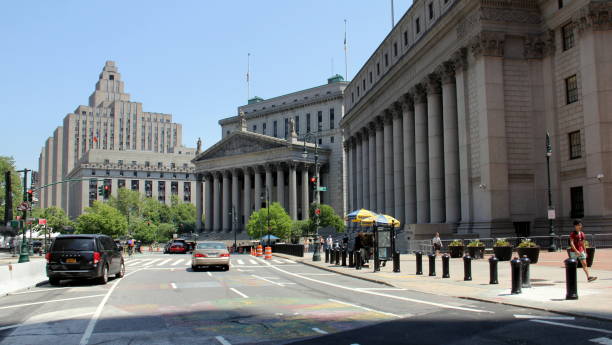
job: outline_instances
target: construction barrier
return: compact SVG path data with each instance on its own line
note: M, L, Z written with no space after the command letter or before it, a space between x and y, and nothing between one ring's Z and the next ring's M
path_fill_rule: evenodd
M256 256L259 257L263 256L262 249L262 245L258 245L257 248Z
M270 246L266 246L265 249L265 255L264 259L267 260L271 260L272 258L272 248Z

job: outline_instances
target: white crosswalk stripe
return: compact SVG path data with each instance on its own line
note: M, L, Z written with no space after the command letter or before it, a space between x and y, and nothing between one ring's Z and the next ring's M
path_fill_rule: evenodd
M241 260L237 260L238 264L240 265L244 265L244 261Z
M168 259L166 260L161 262L157 264L157 266L161 266L171 261L173 259Z
M153 259L151 260L150 260L146 262L142 265L143 267L146 266L152 265L154 263L162 259Z
M287 263L294 264L297 262L288 259L284 259Z
M258 264L258 262L254 260L253 261L252 259L248 261L252 264L256 264L254 265Z
M182 259L178 259L180 260L176 260L173 264L172 262L171 266L175 266L182 262L184 260Z

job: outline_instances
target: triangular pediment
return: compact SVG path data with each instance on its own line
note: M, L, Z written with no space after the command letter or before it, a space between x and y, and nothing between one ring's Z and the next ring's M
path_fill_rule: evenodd
M231 156L243 155L278 148L287 147L286 141L284 140L249 132L239 132L237 131L232 133L227 137L218 142L198 156L194 161L200 161Z

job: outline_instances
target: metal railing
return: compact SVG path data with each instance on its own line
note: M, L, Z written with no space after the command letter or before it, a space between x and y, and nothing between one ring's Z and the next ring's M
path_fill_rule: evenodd
M275 253L280 253L285 254L302 257L304 256L304 245L300 244L274 244L276 245L272 245L272 252Z

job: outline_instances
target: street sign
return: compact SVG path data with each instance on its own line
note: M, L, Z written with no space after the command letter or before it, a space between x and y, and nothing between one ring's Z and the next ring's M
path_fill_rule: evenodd
M27 210L29 206L27 202L23 202L18 206L17 210L22 211L23 211Z
M327 187L322 186L317 190L322 191L327 191Z
M38 219L38 224L41 225L45 225L47 224L47 220L45 219Z

